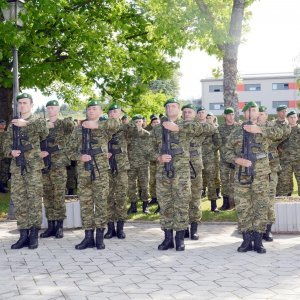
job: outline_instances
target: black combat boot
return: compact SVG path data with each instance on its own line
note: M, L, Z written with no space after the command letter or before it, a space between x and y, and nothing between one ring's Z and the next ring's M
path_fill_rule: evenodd
M136 202L131 202L131 204L128 210L127 211L128 216L129 215L135 213L137 213L137 206Z
M142 208L144 214L150 214L150 212L148 208L148 201L143 201Z
M245 252L253 250L252 243L252 233L248 231L246 232L241 233L243 234L243 240L242 244L238 247L237 251L240 252Z
M95 247L94 232L94 230L85 230L85 236L81 243L75 246L75 249L80 250L86 249L87 248L91 248Z
M174 244L173 231L172 229L166 229L164 230L165 236L165 238L163 242L158 246L158 250L166 250L174 248Z
M108 229L105 235L104 236L105 239L111 239L113 237L117 236L115 228L114 222L108 222Z
M292 194L292 192L291 192L287 194L287 196L291 196Z
M126 237L124 230L124 221L120 220L118 221L117 222L117 234L116 232L118 239L125 239Z
M255 232L253 234L254 246L253 248L256 252L261 254L266 253L266 249L264 247L262 243L262 237L263 233Z
M223 204L221 208L219 209L223 211L230 209L229 208L229 197L227 196L223 196Z
M158 205L157 208L154 213L156 213L154 214L160 213L160 207L159 203L156 204Z
M216 192L218 200L219 199L221 199L220 192L220 188L216 188Z
M271 231L272 224L267 224L266 229L266 231L263 235L263 239L266 241L271 242L273 241L273 237Z
M20 229L20 237L18 241L10 247L12 248L10 249L20 249L24 247L27 247L29 244L29 236L28 238L29 230L27 229Z
M104 230L106 229L102 228L97 228L96 231L96 247L98 250L105 249L104 238Z
M63 230L63 220L57 220L56 223L56 229L55 227L56 231L55 236L58 240L59 239L64 237Z
M48 227L44 232L40 234L40 238L47 238L53 236L57 235L56 234L55 220L48 220Z
M182 231L176 231L175 239L176 247L176 251L183 251L185 250L184 239L185 230L180 230Z
M29 244L28 248L30 249L34 249L38 248L38 233L39 229L37 227L33 227L30 229L29 236Z
M150 200L149 205L153 205L158 203L157 200L157 198L156 197L152 197L151 202Z
M189 238L190 235L189 228L188 226L187 229L185 231L184 238Z
M198 240L199 238L199 236L197 232L198 227L198 223L196 222L192 222L191 225L190 230L191 240Z
M217 213L221 212L217 209L217 207L216 200L211 200L211 211Z

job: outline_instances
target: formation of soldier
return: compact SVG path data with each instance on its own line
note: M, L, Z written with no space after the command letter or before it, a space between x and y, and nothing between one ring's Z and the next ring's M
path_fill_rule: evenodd
M1 175L6 160L12 159L10 170L11 176L11 197L14 203L20 238L11 248L18 249L28 246L31 250L38 247L38 234L42 221L42 201L45 209L49 227L40 234L41 238L63 238L63 222L66 216L65 201L66 185L68 194L73 194L76 188L80 203L82 223L85 234L83 240L74 247L79 250L93 247L105 249L104 239L125 239L124 223L129 215L137 213L137 201L142 200L142 213L149 214L148 204L157 204L164 239L157 249L167 250L175 247L177 251L185 250L184 238L199 239L198 228L202 216L201 201L203 186L207 185L207 197L211 204L211 211L215 213L236 208L239 222L239 228L243 235L243 242L238 249L239 253L254 250L261 254L266 252L261 240L272 241L271 227L275 220L274 201L276 195L291 195L293 188L293 173L300 184L300 171L298 141L300 134L297 115L293 110L288 113L286 105L277 107L278 119L269 122L266 107L259 107L253 102L247 103L243 109L245 123L235 122L234 110L229 107L224 110L224 124L218 125L215 116L201 107L197 108L190 103L182 107L174 97L165 102L165 116L151 115L149 126L142 115L134 115L130 121L116 102L108 106L108 115L104 114L99 101L94 98L88 101L86 119L76 126L70 118L59 119L59 103L55 100L49 101L46 106L48 116L47 120L32 115L33 100L30 94L24 93L17 97L20 118L13 119L6 132L5 123L0 120L0 160L1 164L0 179L0 192L6 192L8 177ZM14 128L18 128L21 135L22 147L15 150L13 145ZM223 204L221 208L216 208L221 186ZM19 162L21 157L26 163L21 166ZM130 205L127 211L127 198Z

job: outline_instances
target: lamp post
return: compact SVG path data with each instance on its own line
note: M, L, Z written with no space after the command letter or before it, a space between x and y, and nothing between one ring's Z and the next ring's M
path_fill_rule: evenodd
M7 3L8 4L6 8L1 8L3 16L6 21L14 22L16 27L22 27L23 23L21 19L20 20L19 15L23 10L25 1L21 0L8 0ZM14 108L13 113L16 114L17 112L17 103L16 98L19 92L18 63L18 49L15 45L12 50L13 54L13 104ZM8 219L15 219L14 211L14 207L12 199L10 198L8 217Z

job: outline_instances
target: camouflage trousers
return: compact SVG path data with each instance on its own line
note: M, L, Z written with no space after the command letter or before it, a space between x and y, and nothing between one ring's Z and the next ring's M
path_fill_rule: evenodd
M10 170L10 159L6 158L2 159L0 159L0 182L1 182L6 184L9 179L10 173L9 168Z
M108 208L108 222L112 222L120 220L124 221L127 217L127 213L126 202L128 187L128 179L127 170L119 170L117 175L113 176L109 170L109 185Z
M23 175L22 176L20 170L17 170L17 172L12 174L11 181L11 197L14 204L15 211L15 215L17 220L17 225L19 229L29 229L32 227L40 228L42 221L42 196L43 192L42 177L41 170L30 170Z
M128 197L131 203L132 202L137 202L138 198L137 193L137 189L139 188L141 192L141 200L144 201L148 201L149 191L149 164L146 164L142 166L132 167L128 171Z
M297 183L298 187L300 187L300 161L298 160L296 161L286 161L281 164L282 169L279 173L278 176L277 195L280 196L287 196L287 195L292 193L293 191L293 175L294 173ZM300 188L298 188L298 195L300 195Z
M216 188L219 186L215 183L218 183L216 179L219 176L215 175L218 173L217 172L216 164L214 160L214 156L210 156L210 160L207 156L203 161L204 169L202 170L203 182L203 188L205 187L204 185L204 181L206 182L208 190L207 194L208 200L215 200L217 199Z
M278 174L275 170L275 172L272 171L270 175L270 192L268 214L268 224L271 224L275 222L275 204L276 188L278 181Z
M157 169L156 181L157 185L156 184L157 189L156 189L158 201L160 205L160 221L162 229L172 229L176 231L184 230L188 227L189 223L189 206L191 195L191 189L190 172L188 164L187 166L183 166L180 170L175 169L175 177L171 179L167 177L167 176L161 165Z
M234 188L234 196L239 224L240 232L252 231L261 232L261 233L265 232L266 225L268 224L268 212L270 200L269 185L269 174L256 174L256 175L252 184L247 184L243 185L239 183L238 176L238 171L235 175ZM241 179L244 180L249 178L242 176Z
M198 163L193 162L192 164L196 174L195 173L196 177L195 178L191 178L191 200L189 203L189 223L196 222L200 222L202 217L201 201L202 185L202 165L196 164Z
M104 170L100 172L96 172L96 176L95 180L91 180L90 172L85 170L81 170L78 177L78 194L80 202L81 215L83 227L83 229L87 230L97 228L105 228L107 221L107 200L109 189L109 180L108 171Z
M226 162L222 160L221 159L220 166L220 172L222 191L222 195L225 196L229 197L233 197L234 191L233 184L234 186L234 178L235 170L232 168L230 168L230 165Z
M48 173L43 174L43 201L46 213L47 220L64 220L66 216L65 217L66 212L65 199L65 192L67 177L67 172L64 166L61 168L50 169Z
M156 162L150 162L150 172L149 187L149 191L152 199L153 198L157 198L156 193Z

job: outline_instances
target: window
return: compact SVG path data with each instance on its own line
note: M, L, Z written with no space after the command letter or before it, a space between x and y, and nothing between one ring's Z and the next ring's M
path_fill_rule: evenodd
M245 91L261 91L261 84L245 84Z
M224 103L209 103L209 110L224 110Z
M272 90L288 90L289 88L289 84L287 83L272 83Z
M210 85L209 88L209 92L223 92L224 88L223 90L223 85Z
M276 109L279 105L286 105L288 108L289 101L273 101L272 104L272 108Z

